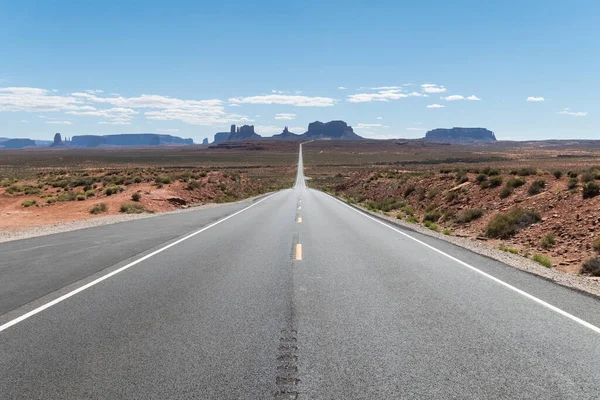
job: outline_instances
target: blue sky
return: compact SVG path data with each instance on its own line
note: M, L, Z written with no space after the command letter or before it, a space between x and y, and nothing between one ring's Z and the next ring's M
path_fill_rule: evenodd
M265 1L120 1L80 2L23 0L18 2L0 1L0 136L51 139L55 131L65 135L149 132L168 133L200 141L233 124L255 124L257 132L266 137L279 132L285 124L298 134L304 132L309 121L344 119L362 136L375 138L422 137L427 129L457 126L482 126L493 130L500 139L600 138L598 97L600 64L600 1L511 0L499 2L475 1L309 1L297 2Z

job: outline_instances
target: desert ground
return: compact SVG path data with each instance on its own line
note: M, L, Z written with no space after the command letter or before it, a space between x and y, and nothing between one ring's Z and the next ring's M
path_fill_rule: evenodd
M548 267L570 274L600 275L600 195L600 141L501 142L476 145L433 144L416 141L391 140L354 142L336 141L315 141L304 146L305 173L310 187L326 191L358 206L449 235L471 238L489 246L531 258ZM292 186L296 169L297 142L228 142L208 148L199 146L127 149L49 149L2 151L0 157L0 232L127 213L162 212L212 203L235 201Z

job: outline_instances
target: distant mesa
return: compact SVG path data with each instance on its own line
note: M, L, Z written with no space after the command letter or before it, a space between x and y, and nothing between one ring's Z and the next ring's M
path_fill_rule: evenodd
M332 121L325 123L318 121L308 124L308 130L303 134L295 134L289 131L287 126L283 129L282 133L277 134L270 138L263 138L254 131L254 126L245 125L236 129L235 125L231 126L230 132L217 132L213 144L227 142L245 140L258 140L260 139L273 140L362 140L363 138L355 133L352 128L343 121Z
M209 143L209 142L208 138L204 138L202 142L202 145L208 145Z
M364 138L356 134L351 127L346 122L339 120L324 123L317 121L309 124L308 129L302 136L307 139L320 139L343 140L362 140Z
M9 139L5 141L3 141L0 145L1 146L6 149L20 149L30 147L36 147L36 145L35 141L31 139L21 138L16 138L12 139Z
M54 137L53 142L50 146L51 147L62 147L66 144L63 141L60 133L56 133Z
M271 139L276 140L301 140L303 135L299 135L289 131L287 126L283 129L282 133L273 135Z
M180 145L188 145L193 144L192 138L184 139L176 136L145 133L140 134L118 134L98 136L99 135L81 135L72 137L70 143L71 147L91 147L110 146L121 147L144 146L157 146Z
M245 125L236 128L236 125L231 125L229 132L219 132L215 134L213 143L216 144L229 141L250 140L261 139L262 137L256 133L255 134L254 125Z
M426 132L425 141L438 142L462 143L475 142L495 142L496 138L493 132L484 128L467 128L453 127L455 128L447 129L439 128Z

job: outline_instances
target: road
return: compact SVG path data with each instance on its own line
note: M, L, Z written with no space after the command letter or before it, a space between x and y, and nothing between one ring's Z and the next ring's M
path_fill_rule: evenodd
M305 187L301 150L295 187L248 202L0 244L0 399L157 399L178 398L231 399L592 399L600 397L600 301L434 238L381 222L323 193Z

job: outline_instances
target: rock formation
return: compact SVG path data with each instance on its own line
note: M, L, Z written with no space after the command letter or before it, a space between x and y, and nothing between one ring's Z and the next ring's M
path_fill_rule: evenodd
M223 143L221 142L229 141L250 140L261 139L262 137L256 133L255 134L254 125L246 125L239 127L238 126L236 130L236 125L231 125L229 132L219 132L215 134L214 144Z
M99 136L95 135L88 135L72 136L70 146L79 147L117 146L151 146L174 145L186 145L193 144L193 139L185 139L178 137L169 135L149 134L144 133L142 134L119 134Z
M332 121L325 123L318 121L309 124L308 129L302 136L307 139L323 139L346 140L361 140L363 138L355 133L352 128L343 121Z
M16 138L18 139L9 139L3 142L0 146L2 146L6 149L17 149L29 147L36 147L36 144L34 140L30 139L20 139Z
M204 138L202 142L202 145L208 145L209 143L209 142L208 138Z
M301 140L303 136L295 134L289 131L287 125L280 134L273 135L271 139L278 140Z
M56 133L54 136L53 143L49 146L52 147L59 147L64 146L64 142L63 141L60 133Z
M463 128L455 127L451 129L435 129L427 132L424 139L427 141L460 143L471 142L495 142L496 138L493 132L484 128Z

